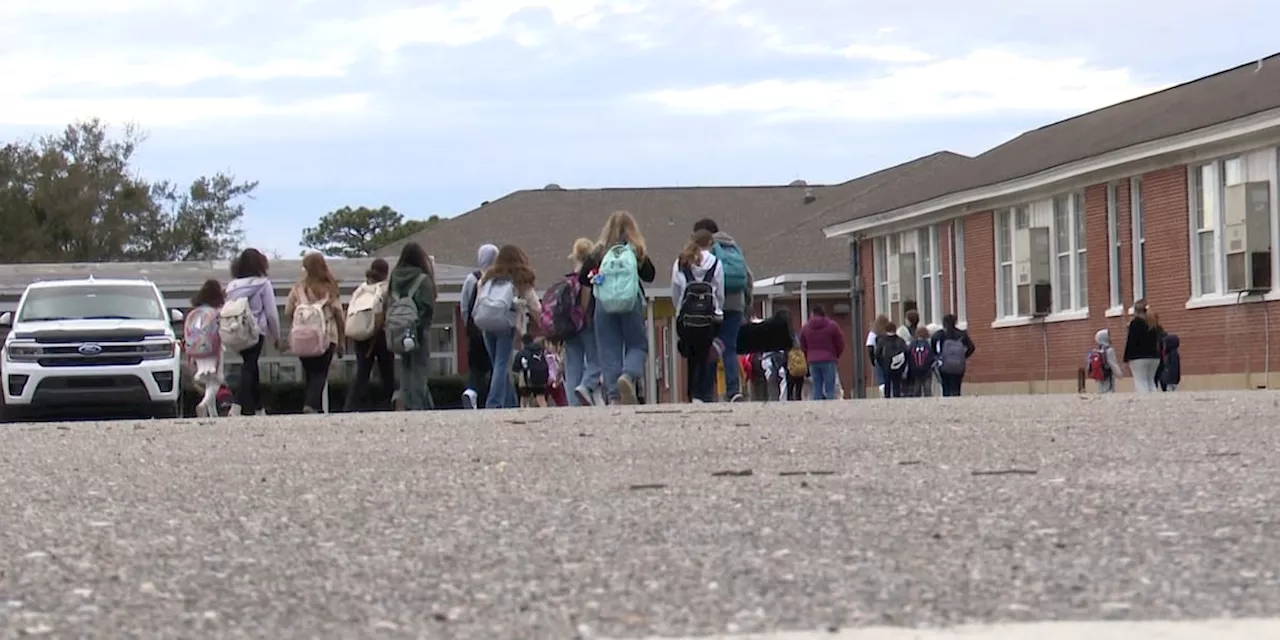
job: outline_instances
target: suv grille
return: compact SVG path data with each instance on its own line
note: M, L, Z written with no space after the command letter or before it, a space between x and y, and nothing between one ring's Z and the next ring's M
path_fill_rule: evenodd
M106 343L87 342L78 344L42 344L40 357L36 360L40 366L47 367L119 366L139 365L144 359L144 345L140 343Z

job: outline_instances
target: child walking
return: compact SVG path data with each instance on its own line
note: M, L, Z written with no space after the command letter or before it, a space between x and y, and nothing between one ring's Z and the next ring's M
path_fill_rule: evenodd
M1117 379L1124 376L1110 337L1108 329L1102 329L1095 334L1095 345L1088 354L1086 364L1086 372L1089 378L1097 382L1097 394L1114 393Z
M216 417L220 415L217 396L223 384L222 367L222 346L219 330L219 313L225 302L225 294L219 282L209 278L192 299L192 309L184 320L184 352L194 370L193 380L203 388L203 398L195 407L196 417Z

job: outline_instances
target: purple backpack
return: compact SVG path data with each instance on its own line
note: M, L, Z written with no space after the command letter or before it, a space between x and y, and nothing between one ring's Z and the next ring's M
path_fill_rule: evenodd
M541 299L541 309L540 324L544 337L551 342L562 343L572 338L582 331L586 322L586 315L580 304L581 287L577 274L570 274L549 288Z

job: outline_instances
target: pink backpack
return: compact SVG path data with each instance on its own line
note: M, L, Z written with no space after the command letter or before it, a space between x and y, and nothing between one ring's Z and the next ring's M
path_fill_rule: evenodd
M299 302L293 314L289 338L289 350L298 357L314 357L324 354L330 343L328 333L329 314L327 308L328 298L312 303L306 294L305 287L299 287L298 292Z
M541 301L541 309L540 324L543 335L549 342L562 343L581 332L586 323L585 313L580 304L581 285L576 274L569 274L547 290Z

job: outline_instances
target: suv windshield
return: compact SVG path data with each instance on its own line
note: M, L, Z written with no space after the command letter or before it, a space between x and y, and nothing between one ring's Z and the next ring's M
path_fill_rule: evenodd
M76 285L29 289L25 299L18 320L29 321L83 319L164 320L166 316L153 287L146 285Z

